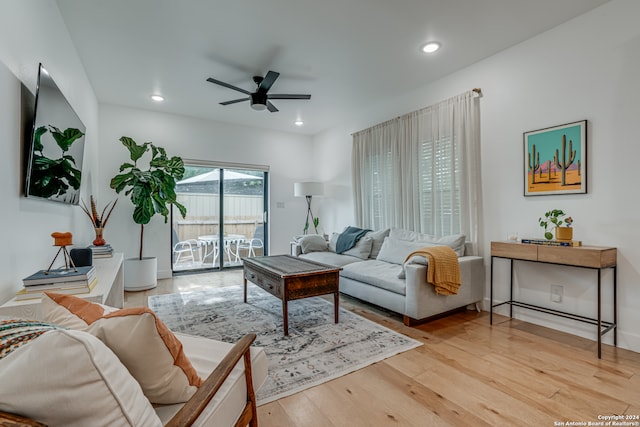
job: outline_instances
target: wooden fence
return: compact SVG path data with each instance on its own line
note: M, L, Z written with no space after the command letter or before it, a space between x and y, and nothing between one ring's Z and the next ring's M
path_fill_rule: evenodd
M219 213L220 199L218 194L196 193L178 193L178 199L187 209L187 214L184 219L174 213L174 229L177 234L178 241L196 239L200 236L219 234ZM253 237L257 224L263 223L263 216L264 204L262 196L240 195L224 195L224 231L228 234L238 234L249 238Z

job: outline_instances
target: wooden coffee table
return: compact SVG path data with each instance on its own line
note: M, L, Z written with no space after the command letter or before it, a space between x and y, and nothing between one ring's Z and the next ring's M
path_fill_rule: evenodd
M284 335L288 336L288 301L333 293L334 297L334 320L337 324L339 320L339 272L341 268L327 265L288 255L278 255L274 256L267 256L243 258L244 272L244 302L247 303L247 280L282 300Z

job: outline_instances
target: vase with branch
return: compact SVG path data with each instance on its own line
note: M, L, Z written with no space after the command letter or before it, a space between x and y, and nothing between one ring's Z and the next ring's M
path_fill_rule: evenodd
M92 223L96 237L92 243L96 246L102 246L106 244L106 242L103 236L103 231L114 208L115 208L118 199L108 203L104 208L101 213L97 210L95 198L91 195L89 205L88 207L84 201L81 201L81 207Z

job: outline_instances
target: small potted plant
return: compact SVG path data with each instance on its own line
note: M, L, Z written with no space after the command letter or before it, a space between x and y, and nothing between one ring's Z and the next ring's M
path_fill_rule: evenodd
M544 235L547 240L553 240L553 234L548 228L555 228L556 240L567 241L571 241L573 237L573 229L571 228L573 221L572 217L568 216L563 210L557 209L553 209L553 210L546 212L543 217L539 218L539 224L545 231Z

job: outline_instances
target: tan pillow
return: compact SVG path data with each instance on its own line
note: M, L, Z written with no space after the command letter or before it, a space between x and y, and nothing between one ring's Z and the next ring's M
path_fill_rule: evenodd
M105 307L71 295L45 293L41 305L44 320L58 324L87 331L101 340L114 352L141 386L146 397L153 403L164 404L181 403L187 401L201 384L202 380L198 375L183 350L182 344L153 311L147 308L127 308L106 313Z

